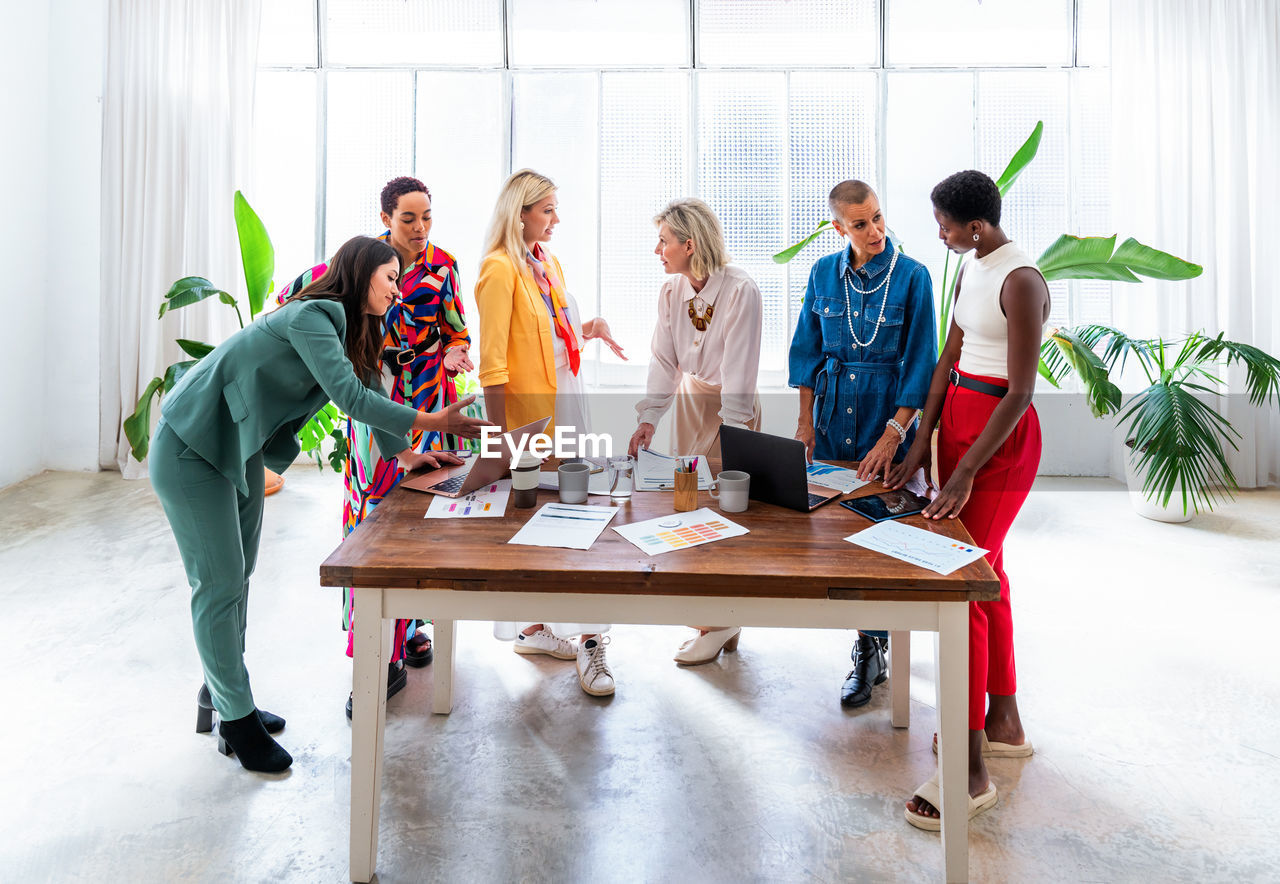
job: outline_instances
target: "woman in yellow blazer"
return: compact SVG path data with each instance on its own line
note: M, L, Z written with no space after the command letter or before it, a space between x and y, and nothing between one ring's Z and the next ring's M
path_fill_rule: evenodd
M598 338L625 359L602 317L581 323L576 303L566 288L560 262L545 248L558 222L556 188L551 179L525 168L513 174L503 186L496 205L475 290L479 318L480 376L488 419L508 430L551 415L550 435L556 425L588 433L585 396L579 374L583 342ZM495 637L515 641L514 650L521 654L545 654L558 659L576 659L580 686L589 695L602 696L614 693L614 680L605 660L603 632L610 627L599 624L530 624L517 633L515 624L495 623ZM578 647L561 635L581 634Z
M186 374L166 397L149 455L149 476L172 528L192 591L191 609L196 643L209 696L219 717L219 751L235 753L246 770L282 772L293 758L269 735L284 728L284 719L256 708L243 658L248 582L255 565L262 521L264 465L282 473L298 454L297 430L330 399L353 418L373 426L377 447L411 468L461 461L441 452L416 453L409 445L408 430L449 432L474 439L486 423L459 413L471 398L430 414L390 400L377 382L383 335L382 317L398 295L399 259L391 245L366 237L356 237L339 248L327 273L284 303L226 340Z

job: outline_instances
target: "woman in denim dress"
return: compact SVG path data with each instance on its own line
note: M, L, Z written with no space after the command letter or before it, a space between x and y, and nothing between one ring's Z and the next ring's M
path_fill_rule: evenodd
M800 408L796 438L804 442L810 459L859 461L858 476L866 480L885 475L892 463L902 460L914 438L917 411L924 406L937 351L932 284L928 269L900 251L888 234L876 193L863 182L850 180L839 183L828 196L834 227L848 241L842 250L819 259L812 267L789 356L789 384L800 390ZM842 686L841 705L854 708L869 702L872 686L886 680L887 632L860 632L851 652L854 666Z

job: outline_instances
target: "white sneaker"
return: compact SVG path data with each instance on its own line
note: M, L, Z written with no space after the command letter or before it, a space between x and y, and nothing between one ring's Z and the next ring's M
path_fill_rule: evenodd
M525 655L545 654L561 660L567 660L574 659L577 654L577 650L572 642L557 637L547 629L543 628L530 635L519 632L513 645L514 653Z
M615 693L615 681L605 659L605 646L610 641L608 637L596 637L583 642L578 646L576 662L580 685L587 694L594 696L607 696Z

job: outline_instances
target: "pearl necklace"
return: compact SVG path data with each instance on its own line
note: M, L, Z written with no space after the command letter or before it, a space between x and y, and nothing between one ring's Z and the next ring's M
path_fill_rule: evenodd
M853 342L853 348L868 347L873 343L883 322L889 291L887 287L891 279L898 256L898 250L894 248L889 267L884 279L880 284L869 290L854 288L862 296L872 294L885 286L885 294L882 300L879 316L871 336L865 343L857 337L853 327L850 293L851 284L850 280L853 275L852 269L848 270L844 278L844 283L846 306L846 320Z

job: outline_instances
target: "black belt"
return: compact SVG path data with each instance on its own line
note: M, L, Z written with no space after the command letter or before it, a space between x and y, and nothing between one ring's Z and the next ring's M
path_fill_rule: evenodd
M1000 398L1004 397L1008 391L1007 387L989 383L961 375L956 369L952 368L949 373L949 380L952 385Z
M441 336L438 329L433 328L424 339L419 341L411 347L399 349L391 348L384 349L382 353L383 362L390 365L401 367L408 366L420 356L434 348L438 343Z

